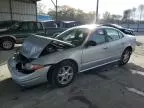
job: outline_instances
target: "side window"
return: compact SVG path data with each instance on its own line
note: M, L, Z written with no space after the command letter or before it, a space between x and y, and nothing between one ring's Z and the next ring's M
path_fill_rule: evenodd
M62 34L64 35L59 36L61 37L57 36L56 38L60 40L66 41L71 39L74 38L75 33L75 29L71 29L73 30L64 31L66 32Z
M71 31L70 31L67 37L67 38L64 39L66 40L70 40L75 38L75 32L77 31L73 30Z
M28 22L28 25L29 31L33 31L37 28L35 28L35 23L33 22Z
M119 37L120 39L124 37L124 36L121 32L117 32L119 33Z
M97 44L101 44L106 42L105 38L105 34L103 29L97 29L92 35L90 38L90 40L92 40L96 42Z
M22 23L20 29L18 30L23 31L28 31L28 24L26 23Z
M112 41L119 40L120 39L119 34L119 32L117 30L109 28L107 28L106 30L105 28L107 35L107 41L111 42Z
M68 30L57 36L56 38L63 41L68 42L76 46L79 46L83 43L89 32L89 30L85 28L78 28L74 29Z
M37 23L37 28L38 30L42 30L43 28L41 23Z

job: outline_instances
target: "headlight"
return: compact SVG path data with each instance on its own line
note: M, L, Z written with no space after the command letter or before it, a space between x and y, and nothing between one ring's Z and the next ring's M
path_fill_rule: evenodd
M33 64L27 63L27 65L26 63L24 67L26 71L27 70L32 71L37 70L45 67L43 65Z

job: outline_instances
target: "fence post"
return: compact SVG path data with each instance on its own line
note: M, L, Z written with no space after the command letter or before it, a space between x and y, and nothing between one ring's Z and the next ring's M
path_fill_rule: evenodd
M139 27L139 22L138 20L137 31L138 33Z

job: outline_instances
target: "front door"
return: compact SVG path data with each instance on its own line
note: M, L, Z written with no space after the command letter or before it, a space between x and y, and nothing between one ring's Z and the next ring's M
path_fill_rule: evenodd
M108 48L107 56L109 56L110 60L110 61L114 61L120 59L121 56L124 49L123 48L122 38L125 36L119 31L115 29L111 28L105 28L107 42Z
M83 71L91 68L96 67L105 63L106 63L108 58L107 53L108 47L106 41L106 36L104 31L101 27L100 29L98 29L93 33L92 34L89 38L88 41L95 41L97 45L95 46L84 47L83 49L82 60L82 64L81 71Z

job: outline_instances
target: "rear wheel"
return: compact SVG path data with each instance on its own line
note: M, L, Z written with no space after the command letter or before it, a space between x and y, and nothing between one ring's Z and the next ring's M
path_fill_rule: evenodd
M14 48L14 44L15 44L13 40L11 39L2 39L1 44L2 49L6 50L10 50Z
M125 49L121 57L120 64L121 65L126 65L124 64L128 63L129 60L132 52L131 49L127 48L128 49Z
M60 87L64 87L68 85L73 82L74 79L76 75L77 69L77 68L73 62L69 61L65 61L63 62L62 62L56 66L57 67L53 70L52 75L52 85Z

